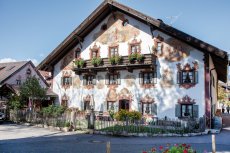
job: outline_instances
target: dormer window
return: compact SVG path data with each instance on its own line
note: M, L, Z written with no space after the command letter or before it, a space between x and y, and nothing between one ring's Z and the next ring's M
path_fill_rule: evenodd
M21 85L21 77L22 76L18 75L16 80L16 84L19 85Z

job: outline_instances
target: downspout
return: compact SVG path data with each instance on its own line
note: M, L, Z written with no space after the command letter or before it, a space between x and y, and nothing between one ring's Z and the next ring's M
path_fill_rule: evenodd
M210 73L217 68L213 68L209 70L210 76L210 92L211 104L211 108L210 121L210 130L212 125L213 111L213 103L212 90L212 84L214 83L212 78L213 77L215 76L210 75L212 74ZM212 76L212 77L211 77L211 76Z

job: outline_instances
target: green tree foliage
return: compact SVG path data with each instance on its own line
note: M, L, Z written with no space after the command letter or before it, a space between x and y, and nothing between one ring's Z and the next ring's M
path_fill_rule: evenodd
M16 110L21 108L23 105L24 104L20 103L21 100L19 96L17 95L12 95L10 98L9 102L8 105L9 103L9 108L12 109Z
M43 113L43 116L48 117L57 117L64 113L65 109L63 106L58 106L50 105L50 106L42 108L41 112Z
M132 121L139 120L140 120L142 116L140 112L136 111L132 111L130 112L126 110L121 110L115 114L115 119L119 121L125 121L127 119Z
M227 95L226 90L219 85L218 88L218 100L220 103L227 104L228 102L228 93Z
M20 87L20 95L21 99L31 99L32 103L32 106L35 107L34 103L33 102L36 98L36 100L39 99L41 100L45 98L46 90L44 87L43 89L39 83L38 79L34 76L33 77L29 77Z

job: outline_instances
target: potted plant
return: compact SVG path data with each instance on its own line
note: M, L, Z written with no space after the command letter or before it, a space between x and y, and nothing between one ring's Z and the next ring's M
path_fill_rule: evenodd
M136 58L136 54L130 54L128 57L129 62L132 63L133 63Z
M85 61L84 60L80 58L81 59L77 59L75 62L75 65L81 68L83 68L83 67L85 63Z
M142 54L137 54L136 59L139 63L143 62L144 58L144 55Z
M97 57L96 60L96 64L97 66L101 65L102 61L101 57Z
M102 59L99 57L93 57L91 61L91 64L95 66L99 66L102 62Z
M122 60L122 56L116 55L114 58L116 64L120 64Z
M115 62L115 56L113 56L109 58L109 61L111 65L117 64Z

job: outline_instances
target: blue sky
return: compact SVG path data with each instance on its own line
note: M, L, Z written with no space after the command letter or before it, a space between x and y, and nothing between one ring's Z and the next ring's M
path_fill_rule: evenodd
M37 1L33 0L0 0L0 62L16 60L18 61L31 59L36 65L40 62L55 48L102 2L102 0L41 0ZM191 1L181 0L116 0L119 2L157 19L160 18L166 23L170 24L174 27L211 44L230 53L230 8L230 0L224 0L219 1L215 0L193 0Z

